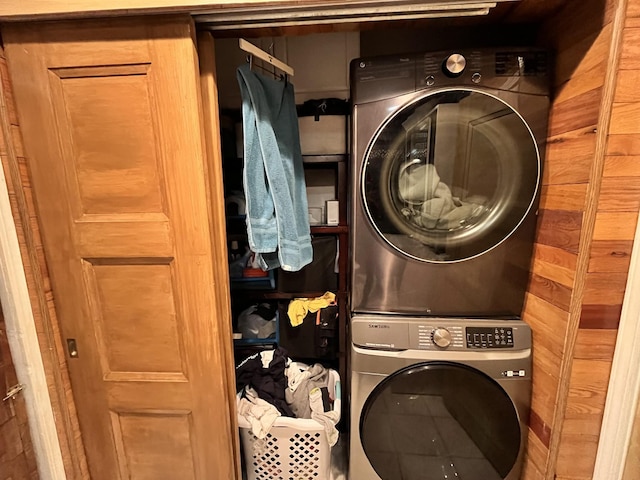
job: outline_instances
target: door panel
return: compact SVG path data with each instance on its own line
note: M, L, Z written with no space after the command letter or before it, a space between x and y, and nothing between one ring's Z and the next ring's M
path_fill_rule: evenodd
M231 422L232 389L225 369L234 363L228 356L229 332L228 299L220 299L218 284L228 281L214 264L226 261L224 245L211 245L210 223L224 220L210 217L209 196L222 200L222 191L208 192L200 111L197 61L190 18L155 18L7 26L3 31L46 250L63 337L76 339L78 356L68 362L92 479L189 479L234 478L236 470Z

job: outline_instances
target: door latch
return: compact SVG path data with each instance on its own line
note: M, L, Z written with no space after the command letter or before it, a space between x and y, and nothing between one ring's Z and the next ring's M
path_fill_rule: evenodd
M78 358L79 354L78 353L77 343L75 339L73 338L69 338L66 340L67 344L69 357L74 358Z
M3 402L6 401L11 398L11 399L15 399L16 395L23 390L24 390L25 386L26 385L20 384L16 384L8 389L6 392L6 396L3 398Z

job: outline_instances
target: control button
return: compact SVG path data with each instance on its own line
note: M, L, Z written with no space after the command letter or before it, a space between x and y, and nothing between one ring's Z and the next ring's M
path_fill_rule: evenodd
M435 345L441 348L446 348L450 345L452 340L451 333L445 328L435 328L432 333L432 340Z
M435 83L435 77L432 75L430 75L426 77L425 82L427 86L433 86Z
M456 76L460 75L464 70L466 66L466 59L460 54L452 54L446 59L444 67L445 67L445 72L451 75Z
M481 74L476 72L475 74L474 72L471 78L472 82L476 83L476 84L480 83L482 77Z

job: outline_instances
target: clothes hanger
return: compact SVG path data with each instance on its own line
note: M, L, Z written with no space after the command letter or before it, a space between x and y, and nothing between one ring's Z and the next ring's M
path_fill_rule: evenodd
M294 76L294 69L288 65L261 49L247 41L241 38L239 40L239 45L240 49L250 54L249 57L250 68L254 67L253 62L254 56L268 63L283 72L285 82L288 76ZM254 65L265 70L269 71L269 70L258 65Z

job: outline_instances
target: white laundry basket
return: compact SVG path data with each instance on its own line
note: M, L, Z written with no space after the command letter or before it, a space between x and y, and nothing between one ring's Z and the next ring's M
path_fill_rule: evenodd
M239 416L240 437L244 453L245 466L248 480L329 480L331 467L331 451L324 428L321 424L311 419L299 419L287 417L279 417L275 422L270 431L264 439L258 439L251 431L249 423L243 418ZM337 372L329 369L329 389L334 392L333 411L338 413L338 419L341 411L341 391L340 378Z

